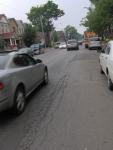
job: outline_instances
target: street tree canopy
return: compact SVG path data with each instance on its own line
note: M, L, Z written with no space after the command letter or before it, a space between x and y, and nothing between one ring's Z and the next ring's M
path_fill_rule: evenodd
M64 15L64 11L58 8L58 5L54 3L55 2L49 0L46 4L40 6L32 7L29 13L27 13L28 18L32 23L33 25L37 26L39 31L43 31L41 29L41 21L42 21L45 33L46 32L48 32L53 30L54 29L53 20L57 20L60 17Z
M31 46L34 42L35 41L36 33L36 28L34 27L30 24L26 24L26 26L24 35L23 39L24 37L24 42L27 47Z
M95 6L95 8L89 8L89 10L87 14L86 19L85 17L82 21L82 25L83 25L89 29L91 31L93 31L97 33L102 36L103 36L105 30L108 29L108 31L113 24L113 1L111 0L90 0Z
M77 29L73 26L67 25L69 26L66 26L65 30L64 28L66 36L68 39L72 39L76 38L77 33Z

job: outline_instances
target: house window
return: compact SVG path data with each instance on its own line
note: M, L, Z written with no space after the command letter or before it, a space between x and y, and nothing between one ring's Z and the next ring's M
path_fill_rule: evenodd
M13 28L13 32L16 32L16 30L14 26Z

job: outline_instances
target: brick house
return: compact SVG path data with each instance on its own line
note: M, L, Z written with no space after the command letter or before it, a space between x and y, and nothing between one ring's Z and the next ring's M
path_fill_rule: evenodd
M5 42L5 46L9 48L11 47L9 46L16 45L16 41L13 33L10 27L9 22L7 18L4 14L0 14L0 36Z

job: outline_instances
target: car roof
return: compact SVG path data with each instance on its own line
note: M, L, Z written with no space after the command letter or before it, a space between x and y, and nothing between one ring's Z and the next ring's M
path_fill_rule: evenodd
M0 51L0 55L13 55L19 52L15 51L11 51L7 50L5 51Z

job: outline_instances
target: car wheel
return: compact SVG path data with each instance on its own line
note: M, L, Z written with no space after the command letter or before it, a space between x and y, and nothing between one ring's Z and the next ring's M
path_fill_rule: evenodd
M49 81L48 72L47 68L46 70L45 68L44 77L44 85L47 85Z
M17 116L18 115L19 115L23 112L24 112L26 104L25 96L25 92L23 88L22 87L18 87L15 93L14 100L14 105L13 109Z
M113 88L113 84L110 77L109 72L108 75L108 86L109 90L111 90L112 92Z
M100 65L100 73L103 74L104 74L102 67Z

